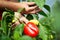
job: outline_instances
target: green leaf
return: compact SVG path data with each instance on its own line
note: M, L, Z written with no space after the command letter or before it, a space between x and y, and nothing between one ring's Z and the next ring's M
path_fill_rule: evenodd
M29 20L33 19L33 16L30 14L28 14L26 18Z
M33 40L31 37L27 36L23 36L18 40Z
M1 19L0 21L0 28L1 26Z
M26 17L28 20L37 19L38 21L38 14L28 14Z
M38 8L42 8L44 6L45 2L45 0L34 0L34 2L40 7Z
M2 20L7 14L10 14L7 12L3 12L2 16Z
M42 18L38 21L43 25L49 30L52 30L50 29L54 27L52 26L51 28L51 22L49 22L51 19L49 21L48 17L43 17L45 18Z
M38 5L40 9L44 6L45 2L45 0L28 0L28 2L34 2Z
M19 40L19 39L22 35L24 27L24 24L19 24L21 25L17 25L14 31L14 32L13 36L14 40Z
M37 19L38 21L38 14L31 14L33 17L33 19Z
M48 17L46 13L42 11L40 11L39 14L44 16L47 17Z
M44 17L40 19L39 21L42 25L46 20L46 17Z
M17 25L14 31L17 31L20 35L21 37L23 32L24 26L24 24L19 24L21 25Z
M9 35L10 29L11 28L7 25L11 22L12 22L13 17L13 13L9 12L5 12L7 11L3 12L2 16L1 27L2 27L5 34Z
M36 40L35 36L33 39L34 40Z
M5 11L11 13L9 14L14 15L14 11L13 11L9 9L5 8Z
M44 5L44 8L50 12L51 11L49 6L48 5Z
M33 2L35 0L26 0L29 2Z
M2 27L4 32L6 33L7 29L6 26L7 28L6 20L2 20L1 24L1 28Z
M0 36L0 40L11 40L8 36L4 35L3 34L1 38Z
M13 35L13 39L16 40L18 40L20 38L20 34L17 32L19 31L15 31Z
M46 28L44 27L46 26L42 26L40 23L39 28L40 31L39 32L39 37L43 39L41 40L48 40L48 37L47 32L48 32Z
M0 30L3 30L2 26L1 28L0 26Z
M2 19L9 18L6 20L13 19L14 15L14 12L5 12L7 11L3 12L2 17Z

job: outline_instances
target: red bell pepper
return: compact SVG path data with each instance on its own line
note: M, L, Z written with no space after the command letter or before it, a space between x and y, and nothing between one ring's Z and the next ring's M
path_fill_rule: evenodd
M24 34L25 34L32 37L36 37L38 35L39 31L38 27L33 23L32 22L28 22L24 27Z

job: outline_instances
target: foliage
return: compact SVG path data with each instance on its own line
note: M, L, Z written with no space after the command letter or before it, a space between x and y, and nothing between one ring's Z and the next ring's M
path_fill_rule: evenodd
M39 34L35 37L33 38L24 34L23 29L24 31L24 25L26 24L22 23L20 24L15 27L12 26L12 21L14 18L14 12L10 10L7 10L7 9L3 12L2 17L2 19L0 25L1 23L0 32L0 39L3 40L53 40L55 36L55 32L51 29L53 28L52 22L53 24L52 19L52 17L50 17L50 14L46 14L43 10L37 14L25 14L24 16L29 20L35 19L39 21L39 24L37 25L39 29ZM45 0L36 0L38 1L34 0L33 1L40 7L38 8L42 8L40 9L44 8L50 12L50 7L47 5L45 5ZM38 14L39 16L39 14L44 16L44 18L40 19L39 18ZM25 9L19 9L18 12L22 12L20 11ZM28 0L31 1L33 0ZM26 15L28 16L25 16Z

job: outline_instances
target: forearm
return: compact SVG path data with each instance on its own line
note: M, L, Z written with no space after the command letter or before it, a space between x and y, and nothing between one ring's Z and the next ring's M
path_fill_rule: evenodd
M13 10L13 11L17 11L19 9L16 4L16 3L8 1L0 1L0 8L7 8Z

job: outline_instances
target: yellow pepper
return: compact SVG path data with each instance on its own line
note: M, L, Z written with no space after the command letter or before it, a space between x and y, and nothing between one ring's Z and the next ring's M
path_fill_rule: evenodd
M28 22L32 22L37 25L39 24L39 21L35 19L31 20Z

